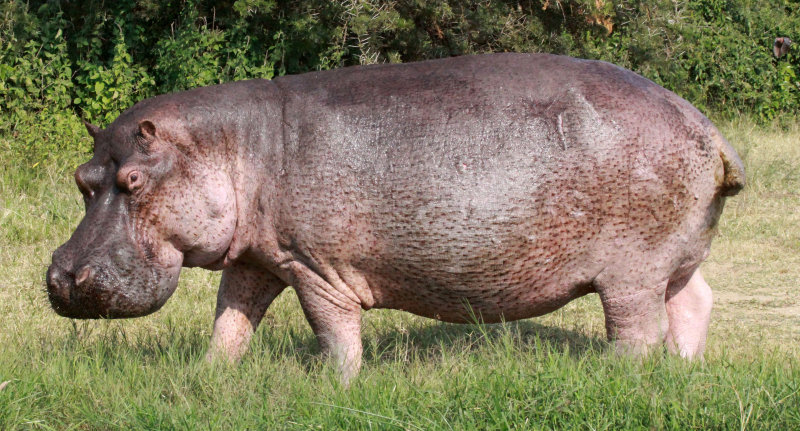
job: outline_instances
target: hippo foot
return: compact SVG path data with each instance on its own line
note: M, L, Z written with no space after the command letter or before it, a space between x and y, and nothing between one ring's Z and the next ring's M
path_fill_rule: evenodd
M332 304L327 299L314 294L302 294L298 291L301 304L308 320L318 340L323 356L327 357L334 365L339 373L341 381L345 386L349 385L350 380L357 375L361 367L362 351L362 345L360 331L360 309L356 307L345 309Z
M308 321L319 342L323 355L329 358L334 364L339 372L342 383L347 386L352 378L357 375L361 365L362 347L360 330L361 324L361 306L351 298L336 289L313 271L301 264L295 262L289 265L293 280L293 285L297 293L301 306Z
M668 325L664 299L667 282L662 282L649 289L630 289L617 287L598 290L605 314L606 327L609 340L614 342L616 351L620 354L640 356L648 354L654 347L661 345L668 329Z

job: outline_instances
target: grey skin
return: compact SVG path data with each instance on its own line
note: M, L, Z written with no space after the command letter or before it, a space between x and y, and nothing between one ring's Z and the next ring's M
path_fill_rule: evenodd
M57 313L74 318L138 317L157 310L175 290L181 266L223 269L209 358L239 359L271 301L290 284L296 290L303 310L324 351L332 356L346 380L359 370L361 353L360 310L388 307L450 322L515 320L549 313L581 295L598 292L604 309L608 336L623 351L643 352L665 341L671 350L689 358L703 353L711 308L711 291L697 269L707 255L724 200L744 187L744 171L740 159L707 118L678 96L635 74L607 63L536 54L495 54L395 65L378 65L227 84L156 97L136 104L103 130L87 124L95 143L94 156L74 173L86 203L86 215L69 241L56 250L46 278L50 300Z

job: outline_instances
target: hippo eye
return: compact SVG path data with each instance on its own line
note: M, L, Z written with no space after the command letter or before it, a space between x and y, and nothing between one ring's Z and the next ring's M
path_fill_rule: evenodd
M127 189L132 192L136 191L141 187L142 179L141 172L134 170L128 173Z
M143 185L145 178L141 171L135 168L124 168L118 173L117 180L118 186L122 189L132 193L140 189Z

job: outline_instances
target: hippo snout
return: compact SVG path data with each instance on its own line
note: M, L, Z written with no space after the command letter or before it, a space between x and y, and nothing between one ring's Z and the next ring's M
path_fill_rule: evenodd
M54 310L61 316L73 318L96 318L111 317L112 313L108 306L108 302L102 296L103 290L94 285L96 275L96 271L88 265L84 265L77 268L68 270L55 262L48 269L46 279L49 300Z
M46 282L49 299L54 310L63 317L85 319L138 317L152 313L160 308L176 287L179 268L160 268L139 258L135 252L120 242L114 242L108 251L102 252L96 249L90 253L77 253L72 244L68 243L56 250L46 276Z

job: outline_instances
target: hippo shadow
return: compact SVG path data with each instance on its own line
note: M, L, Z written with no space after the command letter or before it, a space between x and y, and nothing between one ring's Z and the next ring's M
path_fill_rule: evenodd
M466 354L474 353L488 348L495 349L510 345L512 349L522 351L530 349L543 350L550 353L579 357L589 352L603 352L609 348L609 344L603 339L592 337L580 332L553 326L549 326L528 320L517 321L495 324L455 324L438 322L417 324L406 331L391 330L381 331L374 339L364 339L364 357L366 361L399 361L410 356L436 361L446 352L462 352Z
M516 351L537 350L549 353L579 357L591 352L606 352L611 346L604 338L593 337L583 332L542 324L532 320L522 320L497 324L453 324L411 316L405 313L387 310L386 315L363 319L363 359L365 364L404 363L413 359L428 362L438 362L444 356L476 354L487 349L510 348ZM208 345L208 334L193 328L186 328L167 321L168 330L128 337L125 324L117 321L98 322L90 321L72 321L72 329L65 338L54 339L50 350L69 351L74 355L98 358L105 362L124 361L124 357L135 357L146 363L159 362L168 357L169 362L187 365L204 358ZM324 364L317 339L307 326L293 324L272 326L268 324L257 331L253 338L250 353L244 357L244 361L261 361L266 356L281 360L293 358L310 373Z
M388 325L377 324L367 321L362 335L364 364L406 363L415 360L427 362L438 362L445 356L474 354L487 349L501 349L508 346L515 351L537 350L551 354L568 355L576 359L590 352L603 353L613 347L603 338L593 337L578 331L545 325L529 320L524 320L495 324L454 324L414 318L411 322L403 321L405 328ZM316 337L309 331L301 331L272 328L255 336L251 354L258 355L266 354L278 359L292 357L307 371L311 372L325 366ZM372 324L371 328L365 327Z

